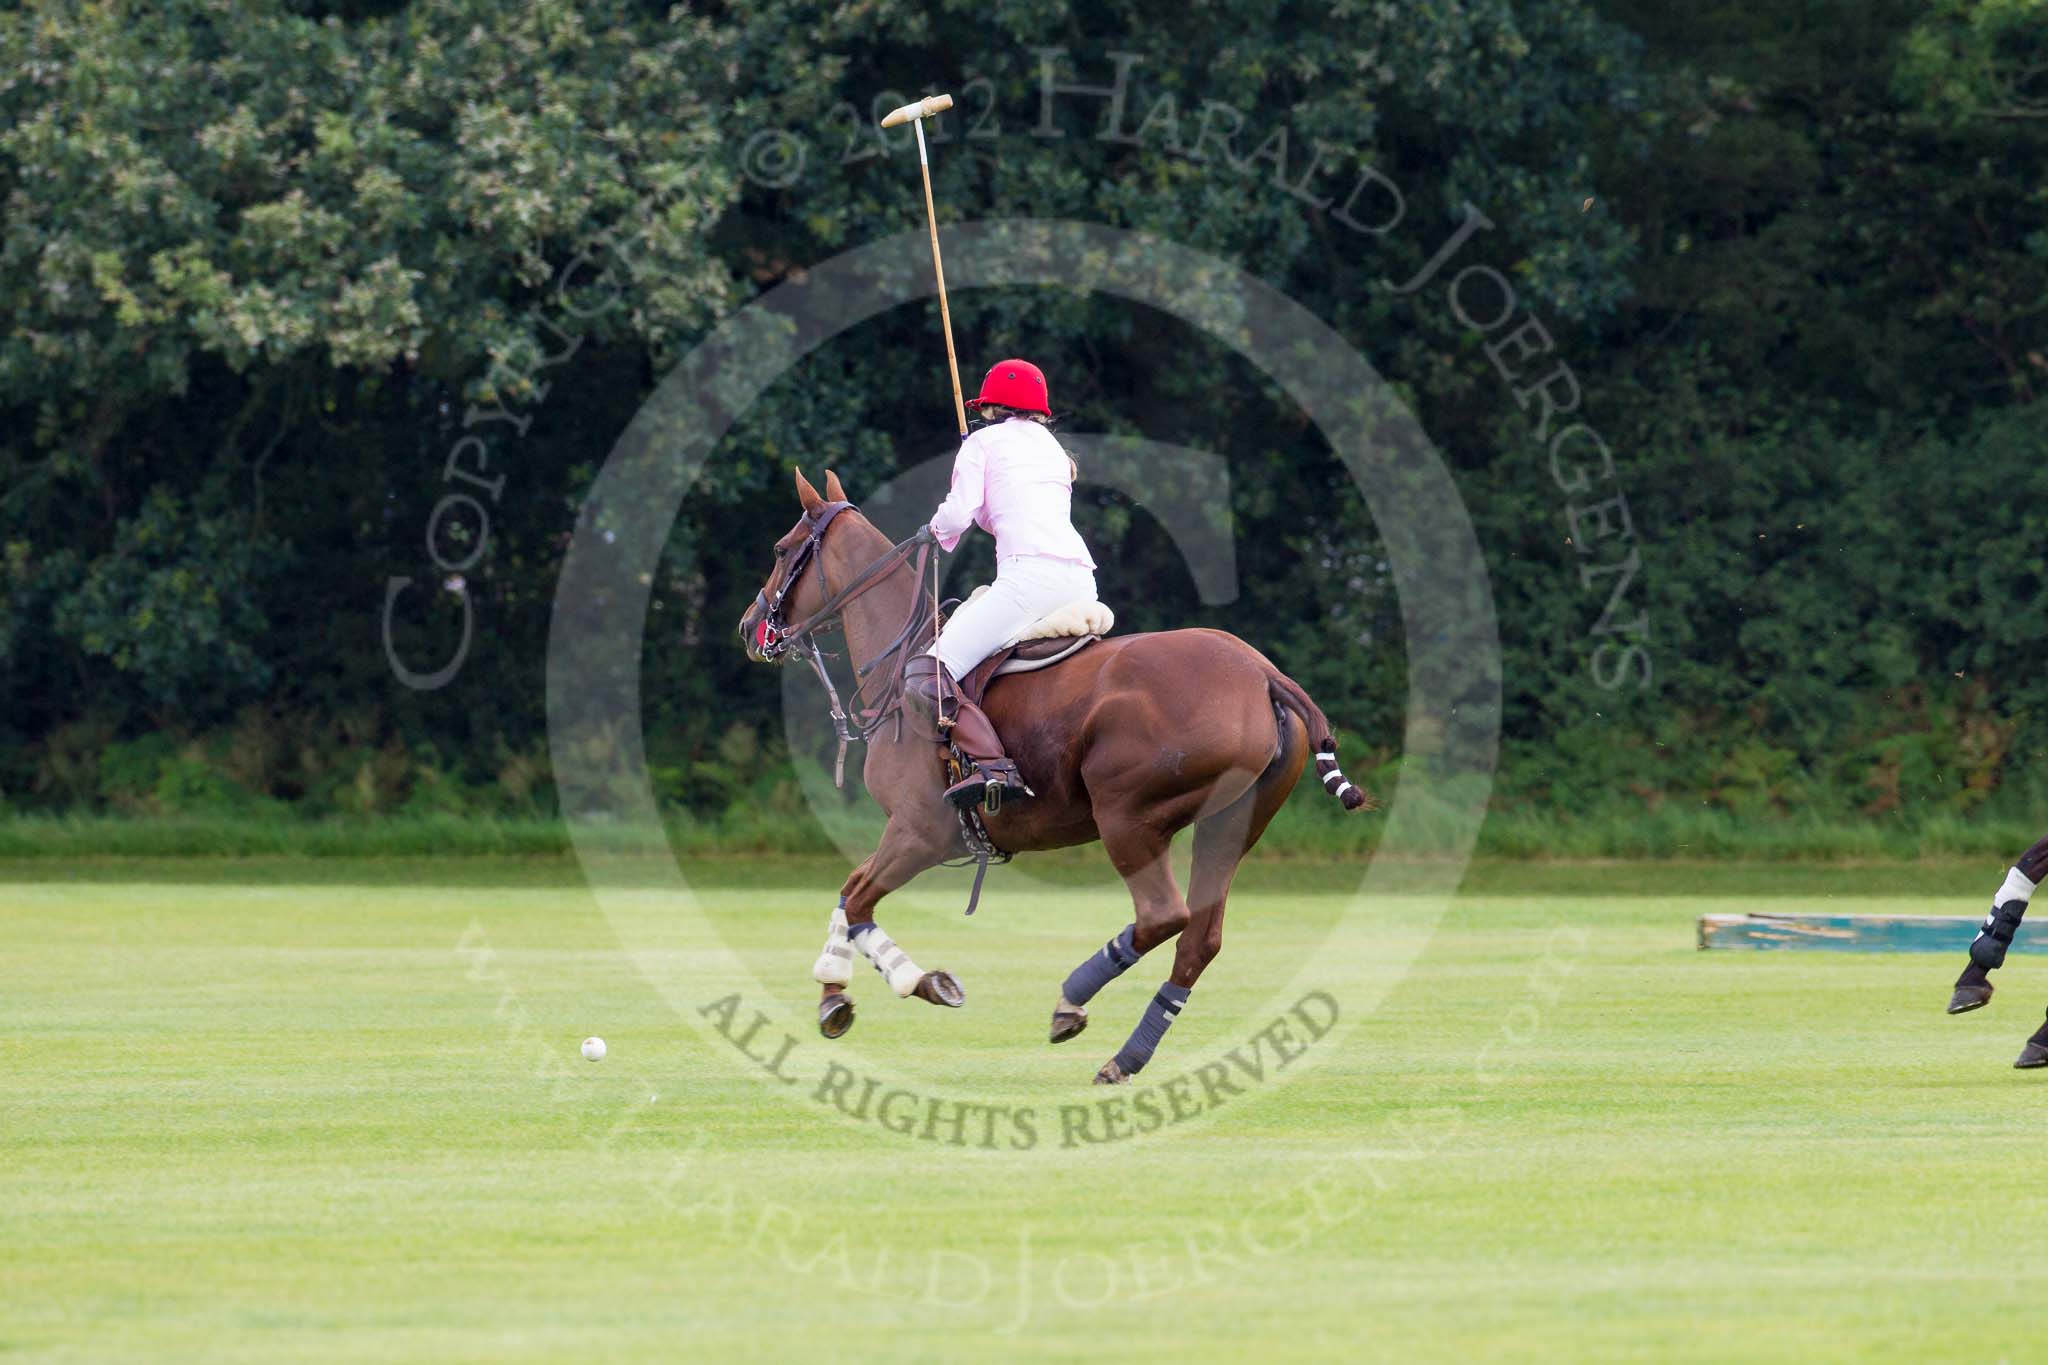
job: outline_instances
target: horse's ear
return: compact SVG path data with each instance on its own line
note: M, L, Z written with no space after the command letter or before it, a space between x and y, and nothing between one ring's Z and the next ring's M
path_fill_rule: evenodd
M828 501L837 502L844 502L849 501L834 471L827 469L825 476L825 484L824 495Z
M797 491L806 514L812 514L822 507L825 501L798 469L795 475Z

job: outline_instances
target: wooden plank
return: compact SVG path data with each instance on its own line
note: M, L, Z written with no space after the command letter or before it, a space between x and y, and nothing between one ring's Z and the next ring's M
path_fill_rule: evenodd
M1975 917L1916 915L1860 915L1723 913L1703 915L1698 918L1697 936L1699 949L1769 950L1786 949L1868 952L1964 952L1982 923ZM2012 952L2048 952L2048 935L2033 943L2023 930L2011 947Z

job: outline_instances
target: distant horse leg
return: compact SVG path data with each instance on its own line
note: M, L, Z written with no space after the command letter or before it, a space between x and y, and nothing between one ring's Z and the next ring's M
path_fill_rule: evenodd
M2048 1022L2045 1023L2031 1036L2013 1066L2017 1069L2036 1069L2048 1066Z
M900 998L915 996L928 1002L957 1008L964 1004L964 990L949 972L924 972L874 921L874 909L880 899L944 858L947 844L929 828L892 818L875 853L858 866L841 889L849 944L871 962ZM826 985L828 1000L834 988Z
M1103 830L1104 847L1132 893L1136 913L1134 924L1127 930L1131 960L1102 976L1093 988L1097 989L1155 946L1181 933L1189 921L1189 909L1174 880L1168 857L1171 833L1148 824ZM1161 986L1126 1045L1097 1073L1097 1083L1121 1084L1144 1066L1187 998L1187 991L1170 981ZM1081 989L1087 990L1091 960L1075 973ZM1103 951L1122 950L1123 934ZM1059 1011L1055 1012L1055 1033L1060 1028ZM1061 1005L1081 1004L1068 998Z
M2048 837L2029 848L2007 872L2005 880L1992 900L1992 906L1969 950L1969 962L1956 980L1947 1012L1953 1015L1980 1008L1989 1002L1994 990L1987 974L2002 965L2039 882L2048 877Z

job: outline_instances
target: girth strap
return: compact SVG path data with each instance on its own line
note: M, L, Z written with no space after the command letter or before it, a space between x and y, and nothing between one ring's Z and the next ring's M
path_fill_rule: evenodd
M969 900L964 913L971 917L976 911L983 884L990 860L985 852L978 855L976 859L976 869Z

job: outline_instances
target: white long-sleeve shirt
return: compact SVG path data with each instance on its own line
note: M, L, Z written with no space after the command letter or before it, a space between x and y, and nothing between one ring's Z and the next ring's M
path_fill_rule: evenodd
M931 527L941 546L950 553L970 525L977 525L995 535L998 561L1015 556L1039 556L1067 561L1093 570L1096 566L1071 521L1072 466L1064 450L1043 424L1024 418L1013 418L978 429L961 444L953 470L950 493L931 518Z

